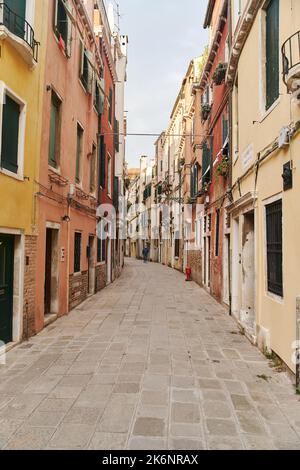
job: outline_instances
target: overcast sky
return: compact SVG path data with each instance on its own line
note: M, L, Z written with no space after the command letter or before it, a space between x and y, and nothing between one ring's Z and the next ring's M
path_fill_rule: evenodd
M207 42L207 31L203 30L203 22L207 4L207 0L118 0L121 14L120 23L121 33L129 35L128 79L126 93L126 109L128 113L128 133L159 133L167 127L172 109L190 60L201 54ZM155 138L135 137L127 137L127 160L131 168L139 165L139 157L144 154L154 158L154 146Z

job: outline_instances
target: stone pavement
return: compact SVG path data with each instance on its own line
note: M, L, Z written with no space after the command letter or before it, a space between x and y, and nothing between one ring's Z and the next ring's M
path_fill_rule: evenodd
M183 275L169 268L154 264L144 264L135 260L129 260L121 278L99 294L91 298L69 315L58 320L37 336L8 352L7 366L0 366L0 448L7 449L179 449L300 449L300 399L286 374L277 372L271 368L267 359L240 334L235 323L220 305L194 283L185 283Z

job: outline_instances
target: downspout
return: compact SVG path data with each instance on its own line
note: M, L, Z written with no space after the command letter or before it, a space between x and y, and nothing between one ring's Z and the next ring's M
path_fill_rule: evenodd
M229 143L230 155L231 163L229 169L229 187L232 188L232 166L233 144L233 128L232 124L233 116L232 104L233 94L233 88L234 87L230 86L228 97L229 121ZM232 261L231 236L230 239L230 243L228 257L229 255L229 265L228 269L229 283L229 315L232 316L232 274L231 265ZM228 2L228 11L229 33L229 48L231 51L232 45L232 36L233 32L232 23L232 1L230 0Z
M67 289L67 311L69 314L70 310L70 260L70 236L71 206L71 200L68 196L68 200L67 202L68 206L68 210L67 235L67 280L68 284Z

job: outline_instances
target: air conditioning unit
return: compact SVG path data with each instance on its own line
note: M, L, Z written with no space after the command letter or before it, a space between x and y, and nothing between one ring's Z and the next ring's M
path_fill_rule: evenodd
M290 143L290 137L289 132L290 132L288 127L283 127L280 132L278 140L278 145L279 149L281 149L289 145Z
M75 195L76 188L74 184L70 184L69 191L69 197L73 198Z

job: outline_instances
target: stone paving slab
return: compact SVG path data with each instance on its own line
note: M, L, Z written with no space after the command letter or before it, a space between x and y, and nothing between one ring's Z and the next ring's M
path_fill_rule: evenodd
M116 282L74 310L70 315L59 319L35 337L13 349L7 355L7 364L0 367L0 449L132 449L159 450L300 449L300 401L288 376L273 369L266 358L241 335L234 321L219 304L194 283L186 283L182 274L157 264L144 264L135 260L127 260L123 274Z

